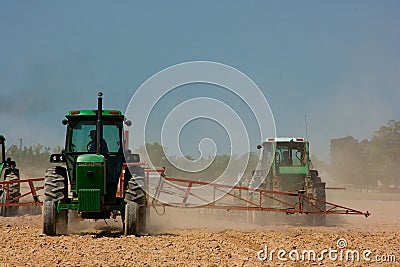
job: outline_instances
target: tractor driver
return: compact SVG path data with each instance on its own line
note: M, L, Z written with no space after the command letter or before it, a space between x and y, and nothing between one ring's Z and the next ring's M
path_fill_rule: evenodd
M292 166L293 162L290 158L289 155L289 151L285 150L284 152L283 150L283 156L282 163L280 163L284 166Z
M96 152L97 150L97 143L96 145L97 138L97 134L96 130L91 130L89 135L91 139L88 144L87 147L88 152ZM102 140L102 153L106 153L110 152L108 150L107 144L104 138Z

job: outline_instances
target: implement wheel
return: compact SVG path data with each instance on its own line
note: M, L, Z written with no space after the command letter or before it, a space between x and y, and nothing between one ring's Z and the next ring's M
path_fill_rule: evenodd
M139 211L138 204L132 201L127 201L125 205L125 209L124 228L124 235L137 235L138 233L138 215Z
M50 235L52 236L56 234L56 206L54 201L44 201L42 209L43 229L42 227L43 234Z

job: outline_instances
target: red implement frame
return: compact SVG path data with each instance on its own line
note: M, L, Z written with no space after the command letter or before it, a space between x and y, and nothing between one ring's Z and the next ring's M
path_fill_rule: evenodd
M160 173L161 178L155 190L154 199L160 199L160 194L169 194L177 196L176 192L173 192L165 187L173 188L181 192L180 197L182 202L176 203L163 203L163 205L172 206L206 208L233 210L262 211L271 212L280 212L290 214L298 213L301 214L332 214L363 215L367 218L371 213L357 210L322 200L306 196L305 192L301 191L296 193L291 192L269 191L271 190L257 189L251 190L250 188L242 186L235 186L212 183L201 181L195 181L165 176L165 168L157 170L146 170L147 181L151 172L156 172ZM201 196L194 193L192 189L197 186L207 186L212 187L214 197L212 201L208 201ZM220 192L225 193L224 200L231 199L230 203L236 204L224 204L219 200L215 198L216 192ZM187 202L190 197L209 203L205 205L193 205ZM268 200L273 200L275 204L279 203L279 207L268 206L264 204ZM326 210L322 210L319 206L320 202L326 204ZM251 199L242 197L251 195ZM336 189L343 189L341 188L333 188Z
M158 200L161 194L168 194L177 196L176 192L172 192L165 187L176 189L182 193L180 195L181 201L177 203L162 203L166 206L172 206L206 208L233 210L240 210L274 212L281 212L289 214L299 213L302 214L336 214L359 215L369 216L370 212L364 212L343 206L329 202L306 196L302 191L296 193L290 192L283 192L260 189L255 189L251 191L251 199L242 196L249 196L250 188L242 186L235 186L212 183L201 181L195 181L177 178L169 177L165 175L165 168L156 170L154 169L145 169L145 187L149 190L150 173L158 173L160 177L158 184L155 189L154 200ZM43 189L43 186L35 186L33 182L43 182L45 178L33 178L33 179L6 181L0 182L0 188L6 192L6 199L5 203L0 203L0 207L7 206L40 206L43 204L39 200L37 192ZM9 185L14 183L25 184L29 185L30 191L11 199L8 192ZM198 194L194 193L192 189L197 186L206 186L211 187L214 193L212 202L208 201ZM117 197L123 197L124 193L124 176L122 171L121 173ZM225 194L224 199L230 198L232 204L225 204L216 198L217 192L221 192ZM204 202L209 202L205 205L193 205L188 202L189 197L196 198ZM279 203L280 208L264 205L267 200L272 200L276 203ZM146 165L143 162L124 164L123 170L130 166ZM19 202L20 199L30 195L34 199L30 202ZM318 203L323 203L327 206L325 211L320 208ZM155 205L155 201L149 202Z
M6 181L4 181L0 182L0 187L2 191L3 189L6 195L6 199L5 203L0 203L0 207L7 206L41 206L42 204L39 200L37 192L42 189L43 189L43 186L38 186L37 188L34 184L34 182L43 182L45 178L33 178L33 179ZM16 184L14 183L19 183L20 185L24 184L28 184L29 185L30 191L27 192L19 196L14 198L10 198L9 195L9 188L10 184ZM20 199L30 195L32 195L33 201L29 202L19 202Z
M121 171L119 179L118 188L116 196L119 198L123 198L124 196L124 176L126 169L127 169L132 166L143 166L147 164L143 162L135 162L133 163L124 163L122 167L122 171ZM146 183L146 188L148 188L147 185Z

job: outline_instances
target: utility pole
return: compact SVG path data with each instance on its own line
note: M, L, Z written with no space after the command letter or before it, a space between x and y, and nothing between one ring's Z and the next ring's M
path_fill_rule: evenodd
M21 162L22 152L22 138L19 138L19 149L18 158L18 162Z

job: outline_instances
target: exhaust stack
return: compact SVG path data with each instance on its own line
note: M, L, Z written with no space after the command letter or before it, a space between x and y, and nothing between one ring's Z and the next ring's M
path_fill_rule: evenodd
M97 145L96 154L100 155L102 153L102 149L103 131L102 110L102 98L103 94L104 93L100 92L98 94L98 104L97 115L96 134L96 143Z

